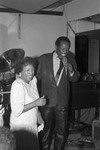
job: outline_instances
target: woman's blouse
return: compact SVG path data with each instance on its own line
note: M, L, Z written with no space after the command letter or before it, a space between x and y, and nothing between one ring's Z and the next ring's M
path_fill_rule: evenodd
M39 98L39 94L37 88L37 80L35 76L32 81L28 84L24 82L21 78L17 78L13 83L11 87L11 94L10 98L11 108L10 125L10 126L12 130L22 128L26 128L30 130L36 130L37 133L37 115L38 107L35 107L25 112L23 112L24 108L25 105L34 101Z

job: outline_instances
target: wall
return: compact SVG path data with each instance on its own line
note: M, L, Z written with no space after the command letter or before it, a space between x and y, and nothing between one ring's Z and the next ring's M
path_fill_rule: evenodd
M30 15L22 14L19 22L19 14L7 13L1 13L0 16L0 51L1 55L4 51L14 48L22 48L25 50L25 54L30 56L42 54L46 52L50 52L55 49L54 48L54 43L57 37L63 35L68 35L72 43L71 50L71 51L75 52L75 34L78 33L82 32L96 29L100 28L100 25L91 23L84 21L78 20L87 16L90 16L99 12L100 10L99 8L100 2L99 0L84 0L84 4L82 0L75 0L65 5L64 14L65 12L64 16L59 16L39 15ZM71 28L67 26L67 21L70 21L70 24L73 30L72 32Z
M0 23L0 51L1 55L4 51L14 48L23 48L25 51L25 55L34 56L36 56L44 53L53 51L55 47L54 48L54 43L57 37L61 36L62 35L66 35L66 20L64 16L60 16L34 15L22 14L20 18L19 15L20 14L2 14L2 20ZM1 13L0 15L1 17Z
M6 49L7 51L7 36L8 32L7 25L7 14L2 14L1 12L0 17L0 53L3 53Z
M91 31L93 30L100 29L100 24L87 21L81 20L87 17L94 16L92 15L100 14L100 0L83 0L85 1L81 0L75 0L71 2L66 4L65 7L65 14L67 22L69 22L69 23L71 26L75 34L77 33L89 31L91 30Z

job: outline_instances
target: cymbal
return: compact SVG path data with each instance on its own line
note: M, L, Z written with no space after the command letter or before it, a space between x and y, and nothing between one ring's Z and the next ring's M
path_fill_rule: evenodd
M19 49L15 48L17 49L12 49L8 50L1 55L6 59L9 64L10 66L11 64L10 68L14 67L18 61L22 59L24 57L25 53L26 52L22 49Z
M10 70L10 67L7 61L1 56L0 57L0 73L6 72L6 71Z

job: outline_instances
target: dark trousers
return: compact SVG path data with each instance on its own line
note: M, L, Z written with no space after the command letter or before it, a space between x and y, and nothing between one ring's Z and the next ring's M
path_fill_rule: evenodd
M43 131L41 132L40 133L40 144L41 150L49 150L52 140L53 138L54 140L54 150L64 150L66 141L67 140L68 132L68 109L64 107L57 107L59 106L51 107L45 107L45 106L41 108L41 113L43 118L45 122L45 126Z

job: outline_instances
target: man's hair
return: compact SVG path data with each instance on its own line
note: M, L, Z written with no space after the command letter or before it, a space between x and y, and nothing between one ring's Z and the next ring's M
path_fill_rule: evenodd
M68 37L64 36L62 36L58 38L57 39L55 42L55 44L57 47L61 45L59 44L63 41L69 43L69 48L71 45L71 43Z
M16 140L14 134L9 128L5 127L0 127L0 150L15 150L16 148Z

